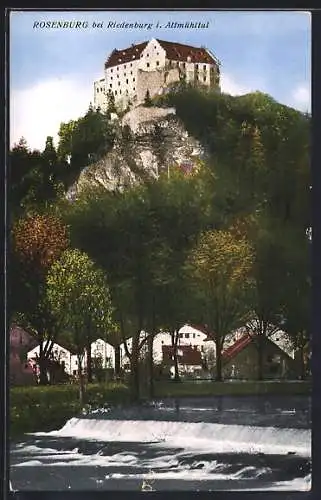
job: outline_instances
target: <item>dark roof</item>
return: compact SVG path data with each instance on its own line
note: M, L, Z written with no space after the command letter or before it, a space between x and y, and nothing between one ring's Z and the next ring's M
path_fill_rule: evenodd
M231 359L241 352L252 340L251 336L247 334L246 334L241 337L232 345L222 352L222 357L225 362L229 361Z
M217 63L214 58L210 55L204 47L196 47L184 44L173 42L165 41L157 39L158 42L166 52L167 58L171 60L181 61L186 62L188 57L191 57L191 62L195 62L215 64Z
M196 47L179 43L166 41L157 39L158 42L166 52L167 58L171 60L186 62L188 57L191 57L191 62L195 62L213 64L217 64L217 62L207 51L204 47ZM116 66L119 64L123 64L140 58L142 52L150 41L146 41L139 44L133 45L125 49L118 50L114 49L105 63L105 68Z
M197 365L197 366L202 364L202 355L200 351L195 347L187 345L183 346L177 346L177 356L179 364L188 365ZM170 345L162 345L163 362L169 364L173 364L173 352L174 348Z
M128 48L119 50L114 49L107 60L105 64L105 68L116 66L119 64L127 63L140 58L140 55L149 42L148 41L135 45L133 45Z
M250 335L246 333L241 337L231 346L226 349L222 352L222 356L223 362L228 362L237 355L253 341L255 341L255 335ZM263 341L267 344L267 343L272 344L273 348L286 358L293 359L289 355L274 342L270 339L266 337L263 337Z

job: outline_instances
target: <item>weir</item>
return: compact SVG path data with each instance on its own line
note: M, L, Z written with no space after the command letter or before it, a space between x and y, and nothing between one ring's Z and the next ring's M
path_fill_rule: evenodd
M298 429L236 425L229 425L199 422L181 422L146 420L142 421L136 420L124 420L72 418L59 430L46 433L37 433L33 435L47 436L70 437L87 440L130 442L152 443L160 446L173 447L182 447L186 449L209 450L213 452L240 452L278 454L294 453L301 456L311 457L311 431L307 429Z

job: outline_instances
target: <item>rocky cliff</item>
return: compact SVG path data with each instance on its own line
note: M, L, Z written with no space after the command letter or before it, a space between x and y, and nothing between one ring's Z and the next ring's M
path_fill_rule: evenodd
M123 189L147 178L157 177L163 171L168 172L170 167L177 166L187 171L192 169L198 159L205 155L200 143L188 134L180 120L176 116L174 108L166 108L138 106L130 111L120 120L116 124L116 139L112 150L100 161L83 169L78 180L68 193L69 197L76 195L87 185L96 186L101 185L108 190Z

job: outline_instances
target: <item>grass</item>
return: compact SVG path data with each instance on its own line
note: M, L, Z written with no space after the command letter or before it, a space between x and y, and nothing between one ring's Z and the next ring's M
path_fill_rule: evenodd
M22 387L15 387L10 390L10 437L15 438L25 433L39 431L47 431L60 428L69 419L78 415L82 409L79 403L79 398L78 385L67 385ZM87 386L86 399L86 403L92 407L101 407L105 404L119 404L129 401L129 391L126 385L118 383L109 383L107 384L91 384Z
M170 381L155 384L155 396L159 398L172 397L195 397L224 396L259 395L263 394L276 395L305 395L311 393L311 381L261 381L263 382L255 381L216 382L212 381L185 381L181 383Z
M24 433L40 431L44 432L61 428L67 420L78 415L82 409L79 404L78 385L69 385L22 387L15 387L10 390L10 436L14 439L21 437ZM304 395L311 393L311 382L264 381L260 382L255 381L237 382L187 381L176 383L172 381L155 382L155 398L227 396L235 396L263 394L276 395ZM114 405L130 403L130 392L126 384L109 382L101 384L91 384L87 386L86 403L93 408L98 408L108 404Z

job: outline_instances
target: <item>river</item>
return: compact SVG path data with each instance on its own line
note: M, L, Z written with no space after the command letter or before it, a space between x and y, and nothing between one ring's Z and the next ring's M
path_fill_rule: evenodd
M311 486L311 414L309 397L298 396L276 397L269 396L249 397L237 397L189 398L157 401L142 407L114 408L103 408L70 420L60 429L45 433L40 432L27 435L19 442L12 442L10 449L10 479L14 490L194 490L309 490Z

